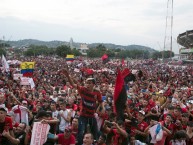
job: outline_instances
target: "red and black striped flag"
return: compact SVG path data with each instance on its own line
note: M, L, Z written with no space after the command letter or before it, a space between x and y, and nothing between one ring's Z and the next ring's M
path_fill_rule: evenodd
M118 74L117 75L115 87L114 94L114 99L113 97L114 103L114 111L117 115L117 119L120 120L124 120L124 114L125 106L127 99L127 95L126 90L124 84L124 78L120 70L118 70Z

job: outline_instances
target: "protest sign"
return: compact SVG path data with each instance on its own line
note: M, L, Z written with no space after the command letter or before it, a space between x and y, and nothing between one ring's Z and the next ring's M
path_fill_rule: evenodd
M23 77L23 74L13 74L13 79L15 80L19 80L19 78Z
M32 133L32 136L30 145L42 145L46 142L48 133L50 128L50 125L48 124L44 124L40 122L34 122Z

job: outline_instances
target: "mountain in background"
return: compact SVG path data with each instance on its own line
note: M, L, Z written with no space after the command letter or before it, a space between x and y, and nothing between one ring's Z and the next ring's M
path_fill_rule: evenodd
M117 45L109 43L91 43L93 44L89 44L88 47L90 48L94 48L100 44L104 45L106 48L116 49L120 49L135 50L133 49L137 50L135 49L140 50L146 50L150 52L151 53L158 51L149 47L138 45L131 45L125 46L121 45Z
M6 43L13 47L19 48L20 47L27 47L31 45L38 45L38 46L42 45L46 46L50 48L55 48L62 45L66 45L70 46L70 42L64 41L56 41L58 40L50 41L42 41L34 39L23 39L25 40L11 41L6 41ZM138 45L130 45L126 46L113 44L109 43L90 43L92 44L87 44L88 46L88 48L94 48L100 44L104 45L106 48L111 49L124 49L131 50L135 49L142 50L146 50L150 52L151 53L155 52L156 50L149 47ZM73 47L77 48L81 48L80 47L81 44L85 44L86 43L71 42L73 46Z

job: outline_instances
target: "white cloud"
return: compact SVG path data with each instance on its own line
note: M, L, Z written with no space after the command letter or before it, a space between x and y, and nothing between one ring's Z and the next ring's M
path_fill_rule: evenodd
M1 32L8 37L12 34L14 39L31 38L35 38L43 40L53 40L57 39L61 40L68 39L72 36L75 41L91 43L92 42L107 42L124 45L135 44L146 45L159 50L158 41L163 47L167 2L167 0L163 1L153 0L80 0L1 0L0 11L0 33ZM173 37L176 38L179 33L192 29L192 19L193 11L192 9L193 1L189 0L184 0L182 1L174 1L174 18ZM177 48L174 48L175 52L179 52Z

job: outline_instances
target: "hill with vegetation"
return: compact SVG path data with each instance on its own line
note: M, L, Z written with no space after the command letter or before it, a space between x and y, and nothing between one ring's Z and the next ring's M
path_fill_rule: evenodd
M25 40L11 41L7 41L6 43L17 48L22 47L27 47L31 45L42 46L47 46L49 48L57 48L58 46L65 45L69 46L70 44L69 42L65 41L59 41L55 40L51 41L43 41L32 39L23 39ZM151 53L155 52L156 50L153 49L149 47L138 45L127 45L129 46L118 45L110 43L91 43L93 44L88 44L88 47L91 48L95 48L99 45L101 44L105 46L106 48L111 49L117 49L134 50L140 50L149 51ZM82 43L74 42L73 41L73 46L77 48L79 48Z

